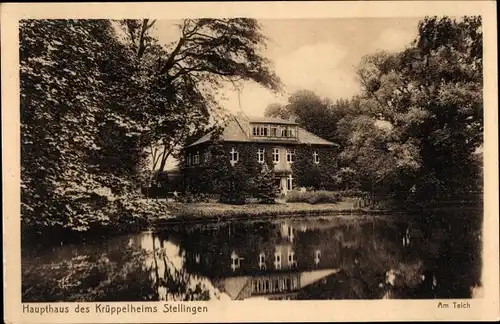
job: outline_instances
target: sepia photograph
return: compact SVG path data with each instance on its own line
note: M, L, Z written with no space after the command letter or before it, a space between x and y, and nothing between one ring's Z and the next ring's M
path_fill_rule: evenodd
M481 14L448 15L270 18L201 15L167 19L131 16L120 18L24 18L18 20L19 157L20 253L20 313L68 313L74 303L139 302L170 302L141 308L140 312L205 312L192 306L201 301L282 301L411 300L436 300L433 308L470 309L472 301L485 298L484 265L485 166L484 22ZM124 306L122 316L143 306ZM56 303L42 308L35 303ZM91 308L99 314L101 305Z

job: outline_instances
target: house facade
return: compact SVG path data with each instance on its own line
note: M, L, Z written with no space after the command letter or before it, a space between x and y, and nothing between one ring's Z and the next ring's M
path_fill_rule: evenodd
M240 116L233 116L225 126L221 140L228 155L228 159L233 166L244 158L255 158L257 162L272 161L274 169L276 183L284 194L296 187L293 169L293 164L301 154L310 159L313 164L330 164L334 168L332 157L338 145L322 138L298 126L297 122L277 118ZM209 164L211 158L209 152L212 133L209 133L185 148L185 167L194 171ZM256 150L249 156L243 157L242 150L250 145Z

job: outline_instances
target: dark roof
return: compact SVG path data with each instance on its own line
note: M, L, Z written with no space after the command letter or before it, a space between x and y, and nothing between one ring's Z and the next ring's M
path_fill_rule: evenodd
M303 144L317 145L338 146L338 144L328 141L298 126L298 138L294 141L289 139L285 140L275 139L267 139L263 138L259 139L254 139L249 137L250 129L250 124L255 123L272 123L281 124L296 125L295 122L285 120L277 118L259 117L249 117L235 116L229 120L224 129L222 137L224 141L231 142L254 142L277 143L284 144L288 143ZM210 141L212 132L209 132L187 147L195 146Z

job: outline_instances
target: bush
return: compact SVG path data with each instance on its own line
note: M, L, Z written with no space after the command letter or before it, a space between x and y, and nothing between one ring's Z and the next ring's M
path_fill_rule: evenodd
M180 195L175 198L175 201L185 203L193 203L206 202L210 202L210 198L211 198L209 194L199 193L195 194L195 193L186 192L184 195Z
M340 201L342 197L340 193L332 191L326 191L322 190L320 191L289 191L286 197L286 202L306 202L311 204L324 203L336 203Z
M346 190L340 191L340 194L343 196L341 197L358 198L365 198L369 197L370 194L366 192L356 189L348 189L350 190Z

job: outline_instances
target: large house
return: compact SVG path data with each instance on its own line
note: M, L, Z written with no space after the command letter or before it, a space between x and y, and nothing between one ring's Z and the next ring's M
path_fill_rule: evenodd
M265 154L271 154L277 183L284 194L294 187L294 176L292 170L292 166L299 151L305 150L313 163L318 164L331 162L331 154L338 145L313 134L298 126L295 121L266 117L250 117L241 115L231 117L225 127L221 139L226 148L232 165L238 162L241 158L240 150L243 145L253 144L257 148L255 159L259 162L265 162ZM212 133L207 133L199 139L185 148L185 167L190 168L202 167L211 161L208 152Z

